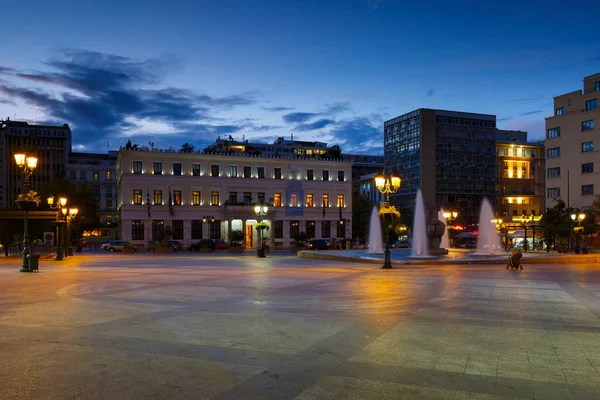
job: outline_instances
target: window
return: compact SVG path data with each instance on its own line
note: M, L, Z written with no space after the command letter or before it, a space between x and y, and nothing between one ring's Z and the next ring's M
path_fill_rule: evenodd
M306 179L311 181L314 180L314 170L312 169L307 169L307 175Z
M181 163L173 163L173 167L172 165L173 171L173 175L177 176L181 176L182 174L182 167Z
M290 223L290 238L295 238L299 233L299 221L297 220L291 220Z
M306 197L306 207L314 207L314 198L313 194L308 193Z
M183 240L183 220L173 220L172 223L172 239L175 240Z
M276 207L281 207L281 194L279 193L275 193L274 195L274 199L273 206Z
M258 192L257 196L258 198L258 203L260 204L264 204L265 202L265 193L263 192Z
M513 156L517 156L517 149L515 149L517 148L513 149Z
M93 179L94 181L98 181L99 179L99 172L94 171L93 174Z
M598 99L592 99L587 101L586 102L585 111L588 111L596 109L598 106Z
M132 220L132 240L144 240L144 221L142 220Z
M201 165L199 164L192 164L192 175L195 176L200 176L201 174Z
M508 156L508 148L504 148L503 151L503 156Z
M555 114L556 116L561 115L565 114L564 113L564 108L562 107L555 109Z
M232 205L238 204L237 203L237 192L229 192L229 196L228 203Z
M85 180L87 179L86 176L86 171L80 171L80 178L81 180Z
M75 178L76 180L77 172L76 170L75 170L71 170L70 173L70 179L74 180Z
M556 147L554 148L549 148L547 151L547 158L555 158L560 157L560 147Z
M593 162L591 163L585 163L581 165L581 172L582 174L593 173L594 171L594 164Z
M211 165L211 177L218 177L220 172L219 169L219 165Z
M214 240L218 240L221 239L221 224L219 220L216 220L209 223L209 238Z
M330 221L322 221L321 226L321 237L324 238L330 238L331 235L330 230Z
M162 199L162 190L154 190L154 205L161 205L163 204Z
M244 178L251 178L251 167L249 166L244 166Z
M344 180L344 171L338 171L338 181L343 182Z
M305 230L308 238L314 238L315 236L315 221L309 220L311 221L306 221L305 226Z
M195 206L199 206L200 204L200 191L192 191L192 205Z
M337 199L337 207L345 207L344 196L344 194L338 194Z
M162 220L153 220L152 223L152 236L153 238L157 238L158 236L158 232L164 229L164 221Z
M135 189L133 192L133 204L136 205L141 205L142 203L142 190L138 189Z
M163 171L162 170L162 162L153 162L153 174L158 175L162 175Z
M582 122L582 131L586 131L594 129L594 120L588 120Z
M252 203L252 197L251 192L244 192L244 204L247 205L251 205Z
M594 194L593 185L591 184L587 184L589 185L582 185L581 188L581 195L592 195Z
M547 173L547 177L550 178L555 178L560 177L560 167L557 167L553 168L548 168Z
M182 191L180 190L174 190L173 193L173 205L182 205Z
M217 191L211 191L211 206L218 206L219 204L219 192Z
M274 169L274 178L277 179L282 179L282 172L281 168L277 167L275 168Z
M330 179L329 174L329 170L323 170L322 173L323 181L329 181Z
M192 220L191 223L191 239L194 240L202 239L202 220Z
M133 173L136 174L142 174L142 162L140 161L133 161Z
M93 185L93 196L95 197L99 197L101 196L100 191L100 185Z
M105 180L109 181L112 180L112 171L106 171Z
M600 91L600 81L596 81L598 82L595 82L595 91Z
M238 176L238 167L236 166L229 166L229 177L233 178L237 178Z
M530 156L533 158L537 157L536 156L536 152L535 150L531 150L530 152Z
M283 221L279 220L275 220L274 223L273 230L274 228L274 238L278 239L282 239L283 237Z
M297 207L298 206L298 202L297 195L296 193L292 193L290 196L290 202L289 206L293 207Z
M547 191L547 197L550 198L560 198L560 188L548 188Z
M265 179L265 167L257 167L257 174L259 179Z
M593 141L589 141L587 142L583 142L581 145L581 151L584 152L593 152L594 150L594 143Z

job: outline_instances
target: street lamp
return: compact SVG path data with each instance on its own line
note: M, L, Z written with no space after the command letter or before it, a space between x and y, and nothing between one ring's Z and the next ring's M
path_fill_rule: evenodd
M491 221L496 227L500 236L502 237L502 231L503 223L503 219L499 218L495 218L497 219L492 219ZM504 240L504 245L506 250L506 244L507 240Z
M56 256L55 260L63 260L63 250L61 241L62 222L60 216L61 209L67 204L67 198L62 196L58 198L58 200L55 204L55 200L54 196L47 197L47 203L50 208L56 211L56 220L57 230L56 228L57 235L56 239L57 245Z
M527 225L533 221L533 215L529 216L525 214L523 214L521 218L521 222L524 228L524 244L523 248L526 253L528 248L527 237ZM533 238L532 241L533 243Z
M449 212L444 212L443 215L446 220L448 223L448 229L452 229L452 221L457 219L458 213L457 211L450 211L452 212L447 211Z
M254 210L255 214L260 217L259 218L259 224L263 222L263 217L267 214L268 210L268 206L262 204L254 206ZM263 242L262 237L262 232L264 228L265 230L265 226L259 226L259 237L260 245L257 249L257 257L263 258L267 256L265 256L265 251Z
M23 192L26 202L29 191L29 179L37 165L38 159L35 155L28 155L25 153L14 153L15 162L24 175ZM32 255L32 252L29 246L28 229L28 205L23 205L24 213L24 227L23 248L22 253L23 257L20 272L31 272L29 266L28 257Z
M203 215L202 222L205 223L209 222L208 229L208 237L210 240L210 231L211 225L209 224L215 221L215 220L214 216L210 215L205 215L204 217Z
M580 242L580 234L583 229L583 227L581 227L581 222L585 219L586 215L583 213L573 213L572 215L571 213L571 218L574 222L577 221L578 225L578 226L574 228L574 230L577 234L576 239L576 247L577 253L579 252Z
M65 240L66 254L68 256L73 256L71 242L71 233L70 224L73 219L77 216L79 210L76 208L69 208L63 207L61 210L63 217L66 222L67 226L67 231Z
M397 176L380 174L375 177L375 185L380 193L386 196L384 203L380 204L379 214L384 216L384 224L386 228L386 244L384 265L381 268L388 269L393 269L390 258L389 228L385 217L388 215L395 215L399 216L399 213L394 206L390 205L390 194L398 193L401 183L401 178Z

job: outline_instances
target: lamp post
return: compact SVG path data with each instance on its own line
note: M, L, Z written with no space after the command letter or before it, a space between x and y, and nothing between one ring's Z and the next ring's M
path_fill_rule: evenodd
M491 221L496 227L500 236L502 237L502 231L503 223L503 219L499 218L495 218L497 219L492 219ZM506 240L502 240L504 241L504 247L506 251Z
M205 215L204 217L203 215L202 222L205 223L209 223L208 228L208 239L210 239L210 230L211 226L210 224L215 221L215 220L214 216L210 215Z
M448 223L448 228L449 234L453 228L452 221L457 219L458 213L457 211L448 211L443 213L444 218L445 218ZM453 245L454 237L450 237L450 245Z
M573 229L576 233L576 244L575 248L577 253L579 252L580 244L580 233L582 229L583 231L583 227L581 227L581 222L585 219L586 215L585 214L580 212L581 213L575 213L571 214L571 218L575 223L575 220L578 224L579 225Z
M525 214L523 214L521 218L521 222L524 228L524 244L523 248L526 253L528 248L527 237L527 225L531 222L533 221L533 215L529 216Z
M385 202L380 205L379 214L383 215L384 219L384 224L386 228L386 240L385 257L383 269L389 269L393 268L391 263L390 256L389 229L387 218L388 215L399 215L398 211L389 202L391 194L398 192L401 184L401 178L394 175L386 175L380 174L375 177L375 185L380 193L385 195Z
M28 155L25 153L14 153L15 162L24 175L23 191L25 196L27 196L29 191L29 179L37 165L38 158L33 155ZM30 272L28 258L32 253L32 252L29 246L28 229L28 205L23 205L24 213L24 227L23 248L22 253L23 257L20 272Z
M59 261L63 259L63 248L61 243L62 239L61 234L63 221L61 220L60 213L62 208L64 208L67 203L67 198L60 196L55 204L55 200L54 196L52 196L47 198L47 203L50 208L56 211L56 222L57 228L56 230L57 234L56 241L57 245L56 256L55 260Z
M72 250L71 239L71 230L70 225L72 220L77 216L78 212L78 208L68 208L64 207L60 210L66 222L67 227L67 231L65 239L66 256L73 256Z
M254 210L255 214L260 217L259 218L259 223L263 221L263 217L267 214L268 210L268 206L262 204L254 206ZM259 237L260 245L257 249L257 257L263 258L266 257L262 237L262 232L264 228L264 226L257 230L259 230Z

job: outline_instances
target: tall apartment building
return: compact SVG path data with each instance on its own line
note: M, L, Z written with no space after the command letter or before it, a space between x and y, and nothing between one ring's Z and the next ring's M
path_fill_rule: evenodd
M62 126L38 125L31 125L23 121L13 121L8 118L4 121L0 121L0 207L5 208L13 206L17 196L23 189L23 177L14 160L14 154L20 151L25 151L33 153L38 157L38 164L30 179L31 189L39 191L47 183L51 182L57 173L64 172L71 146L71 131L67 123Z
M262 156L244 152L218 153L162 151L139 149L120 149L117 164L118 208L120 219L121 238L137 244L143 244L154 238L159 227L171 224L174 239L186 242L207 238L227 240L230 232L240 230L246 234L246 247L257 247L258 239L255 227L259 219L254 212L254 204L270 204L268 214L263 218L270 228L268 235L271 245L290 245L296 232L306 232L310 238L344 238L351 235L352 186L351 175L352 161L314 158L301 156Z
M66 168L68 181L79 189L83 186L89 187L98 203L97 215L101 228L99 235L116 237L118 217L117 208L117 190L116 167L118 151L110 151L104 154L86 153L70 153Z
M590 208L596 196L600 194L600 150L595 147L595 143L600 143L600 109L597 104L600 97L600 73L585 77L583 83L583 92L579 90L554 97L554 115L546 119L546 201L547 207L553 207L559 199L564 201L568 206L583 210Z
M384 122L384 150L386 171L397 171L403 179L399 192L392 197L392 202L401 209L413 209L417 190L421 188L426 205L433 208L455 209L459 211L458 221L464 223L477 223L482 199L486 196L493 204L496 194L496 117L492 115L430 109L419 109Z

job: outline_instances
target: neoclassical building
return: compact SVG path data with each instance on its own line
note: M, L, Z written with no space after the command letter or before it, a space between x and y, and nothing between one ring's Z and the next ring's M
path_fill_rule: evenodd
M256 247L259 243L256 225L260 219L254 212L254 204L269 204L268 214L261 219L269 225L268 240L272 246L290 246L296 232L306 232L310 238L343 238L351 236L352 184L352 160L334 160L300 156L262 156L245 153L186 153L153 149L123 149L119 151L117 166L118 206L121 238L140 245L152 240L160 226L171 225L174 239L189 243L206 238L227 240L231 231L240 230L245 233L246 247Z

